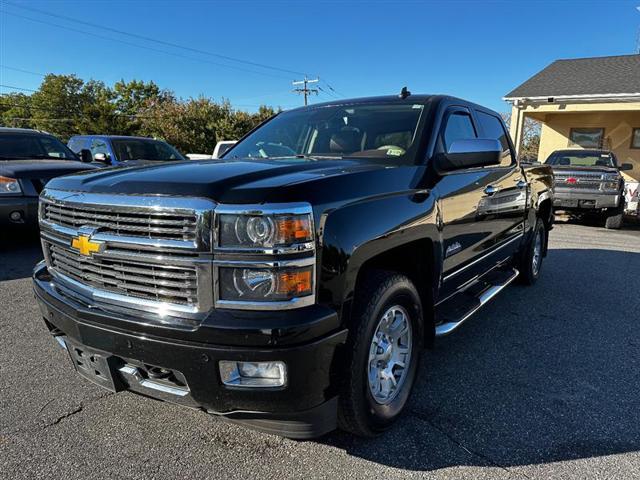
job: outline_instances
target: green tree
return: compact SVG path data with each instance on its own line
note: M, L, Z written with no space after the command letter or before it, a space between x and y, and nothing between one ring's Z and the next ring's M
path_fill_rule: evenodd
M32 126L31 113L31 97L22 93L8 93L0 96L0 124L4 126L19 128L29 128Z
M143 116L152 103L165 100L169 101L172 97L171 93L167 91L161 90L159 86L152 81L147 83L140 80L133 80L126 82L122 79L114 84L113 93L115 94L113 99L116 111L119 116L118 121L118 128L119 134L126 135L138 135L142 126L142 122L137 116Z
M85 106L86 96L83 92L84 81L74 75L60 75L48 74L44 79L38 91L31 95L33 127L53 133L65 141L73 134L79 133L77 126Z

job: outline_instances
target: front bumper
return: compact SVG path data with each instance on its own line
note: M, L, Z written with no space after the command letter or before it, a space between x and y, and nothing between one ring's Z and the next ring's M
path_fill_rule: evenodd
M603 193L561 190L556 188L554 198L554 208L560 209L598 210L608 208L614 208L620 206L621 197L619 193Z
M300 323L295 311L272 313L281 322L284 315L291 315L291 328L282 336L267 328L266 324L257 325L256 312L236 318L236 324L231 326L227 315L220 322L210 317L199 327L190 331L179 331L141 323L136 324L111 312L78 303L60 290L45 265L40 263L34 271L34 292L47 325L54 335L63 340L79 373L112 390L128 389L152 397L204 410L261 430L294 438L309 438L316 437L336 428L340 358L347 331L337 327L337 314L319 306L304 308L305 323ZM287 366L287 386L275 389L249 389L222 385L218 364L221 360L254 361L284 361ZM84 351L96 362L96 374L106 368L113 374L112 382L100 382L100 374L93 379L78 367L76 355L82 355ZM170 370L177 383L156 382L145 373L155 368ZM201 338L210 339L215 328L228 330L221 338L235 338L237 344L202 342ZM324 331L323 335L308 339L309 332ZM303 342L295 343L295 329Z
M20 196L14 197L0 197L0 226L31 227L37 226L38 218L38 197ZM16 212L20 214L20 220L11 220L11 213Z

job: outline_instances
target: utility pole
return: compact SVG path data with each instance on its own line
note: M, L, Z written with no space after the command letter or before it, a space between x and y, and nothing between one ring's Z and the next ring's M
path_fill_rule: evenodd
M307 106L308 104L308 96L311 94L318 94L318 89L308 88L308 84L313 83L317 83L319 80L319 78L313 79L308 79L305 75L304 80L298 81L293 81L292 85L296 86L299 85L303 85L302 89L299 87L294 89L293 92L300 94L301 92L304 96L304 105Z

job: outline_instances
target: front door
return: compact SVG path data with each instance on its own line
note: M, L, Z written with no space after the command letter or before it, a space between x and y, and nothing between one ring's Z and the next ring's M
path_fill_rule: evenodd
M496 119L503 132L501 141L506 148L501 165L455 171L443 176L437 184L443 245L444 264L440 300L501 261L511 256L517 247L522 233L526 200L526 184L521 170L514 160L510 145L500 119ZM489 129L491 122L465 107L453 107L446 113L437 148L444 152L456 140L475 138L497 138L496 132Z

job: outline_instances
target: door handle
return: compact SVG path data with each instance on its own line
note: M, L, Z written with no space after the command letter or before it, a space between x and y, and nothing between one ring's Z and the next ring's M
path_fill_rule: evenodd
M516 187L520 189L522 189L526 187L527 186L527 182L523 179L519 179L518 181L517 179Z
M493 195L499 191L499 188L495 186L491 185L489 185L484 189L484 193L489 196Z

